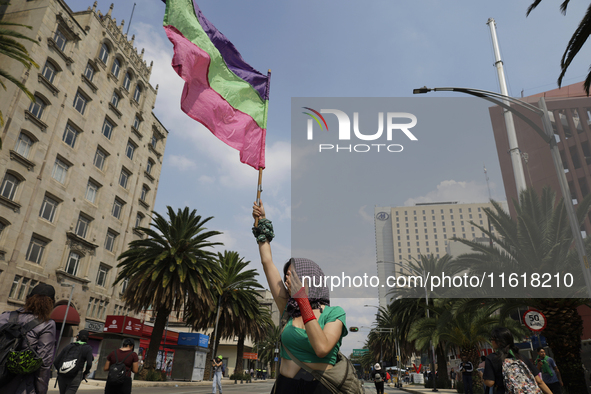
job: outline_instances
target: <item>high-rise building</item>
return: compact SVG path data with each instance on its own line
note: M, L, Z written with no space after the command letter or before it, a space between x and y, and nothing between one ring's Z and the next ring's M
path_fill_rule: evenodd
M591 192L591 147L590 143L591 129L591 98L587 97L582 82L519 99L537 106L540 97L544 97L548 108L555 138L561 157L572 198L575 205ZM521 154L527 187L534 187L539 193L544 186L550 186L556 193L558 200L562 197L557 174L551 155L549 145L528 125L522 120L515 116L514 120L518 146ZM508 140L502 108L495 106L489 109L507 200L511 215L515 215L513 200L517 198L517 190L510 157ZM529 111L522 112L542 129L542 124L539 116ZM591 223L588 216L583 224L587 235L591 230Z
M386 283L386 278L404 274L414 274L406 268L409 260L420 259L420 255L432 255L438 259L454 249L450 245L452 237L477 240L487 236L470 222L487 228L488 224L483 208L493 208L491 202L460 204L456 202L438 202L436 203L422 203L411 206L389 207L375 207L374 211L376 238L376 250L378 275L381 283ZM379 307L384 307L392 301L393 296L388 293L389 287L379 287Z
M37 42L21 41L40 68L27 70L19 62L3 57L2 68L22 82L35 97L35 103L13 84L6 82L8 90L0 95L0 108L6 121L1 133L3 146L0 155L0 310L11 310L23 305L26 296L37 283L48 283L56 288L56 308L52 316L60 326L72 290L72 300L63 337L72 337L73 327L102 333L106 315L125 315L129 312L120 297L125 283L113 286L117 273L117 256L123 252L129 243L142 235L135 228L148 225L156 196L168 132L153 113L158 87L154 88L149 82L152 66L148 66L134 46L134 37L128 38L112 16L113 4L106 15L96 9L96 3L85 11L73 12L63 0L12 1L0 8L1 20L33 26L31 31L19 28Z

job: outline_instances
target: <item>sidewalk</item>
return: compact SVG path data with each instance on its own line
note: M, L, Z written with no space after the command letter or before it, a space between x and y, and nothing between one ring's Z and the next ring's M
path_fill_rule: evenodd
M432 388L426 388L422 385L403 385L402 389L400 389L409 393L420 394L432 394L434 393ZM438 393L440 393L453 394L451 393L457 394L457 390L455 389L442 389L438 388ZM394 384L390 384L390 388L394 388Z
M212 381L189 382L187 381L168 381L164 382L133 380L133 388L142 387L175 387L198 386L212 386ZM100 380L88 379L89 382L83 381L79 388L79 391L90 390L94 390L98 387L104 388L106 381L104 380ZM53 388L56 382L56 378L52 378L49 383L49 392L59 392L58 387ZM252 380L252 383L246 383L245 380L243 384L253 384L265 382L274 382L274 379L269 379L265 380ZM223 385L233 385L235 381L225 378L221 380ZM240 380L236 383L240 386Z

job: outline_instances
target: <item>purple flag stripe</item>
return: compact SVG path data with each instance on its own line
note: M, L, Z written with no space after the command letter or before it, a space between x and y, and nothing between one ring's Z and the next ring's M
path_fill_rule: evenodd
M267 87L268 83L268 77L262 74L245 62L240 54L233 44L203 15L195 0L193 0L194 9L200 24L208 36L211 41L221 54L228 68L240 78L249 83L258 93L263 100L268 100L269 94Z

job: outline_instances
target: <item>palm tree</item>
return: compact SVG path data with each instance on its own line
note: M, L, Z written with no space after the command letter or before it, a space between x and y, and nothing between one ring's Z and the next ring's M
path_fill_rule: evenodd
M279 344L282 327L272 325L268 329L265 337L261 338L256 342L255 346L257 350L258 356L258 360L264 365L266 365L273 360L275 355L274 350ZM272 363L272 369L274 366Z
M471 222L493 240L496 246L483 245L463 239L456 240L470 246L475 253L459 256L456 261L461 265L475 273L494 270L496 272L574 272L575 282L581 279L577 253L572 246L573 238L570 229L563 200L555 204L556 194L547 186L542 192L541 199L533 189L524 190L520 195L520 204L514 203L517 214L516 220L512 220L499 204L493 201L494 210L486 208L484 210L499 236L496 236L486 229ZM535 293L528 293L523 289L524 299L500 300L505 304L501 311L505 314L525 306L533 307L544 313L548 319L546 328L543 333L553 351L556 362L563 376L563 380L570 392L582 392L584 388L584 377L582 368L580 350L581 344L582 320L576 308L589 302L586 298L538 298ZM587 195L577 206L577 219L582 223L591 205L591 195ZM586 237L585 246L587 251L591 251L591 237Z
M590 4L583 18L580 22L568 43L560 63L561 68L561 72L558 79L558 85L560 88L564 76L569 66L581 49L589 36L591 35L591 4ZM584 88L588 96L590 92L591 80L591 68L584 82ZM535 0L529 7L526 14L528 16L539 4L543 0ZM561 12L565 15L570 0L564 0L560 7Z
M169 221L154 211L150 228L139 227L137 230L148 237L130 242L129 249L118 257L120 271L114 284L128 279L128 284L122 298L136 314L149 308L156 312L155 320L144 368L146 371L155 369L157 353L168 317L173 311L179 316L181 311L187 308L200 313L209 313L215 302L212 293L217 290L219 270L214 258L214 254L207 249L220 243L210 241L210 238L221 233L217 231L209 231L203 226L214 217L203 218L194 210L190 212L188 207L175 213L172 208L168 206Z
M259 341L265 338L269 339L269 334L274 334L279 328L275 326L271 318L270 310L266 306L262 306L259 302L257 309L253 311L252 318L247 318L239 328L237 334L238 338L237 347L237 353L236 364L234 372L241 374L244 372L243 358L244 352L244 343L246 338L249 337L254 341ZM278 343L278 339L273 347Z
M224 253L218 253L216 260L218 270L220 274L215 285L213 308L206 312L193 309L186 311L185 321L197 330L216 326L216 318L219 314L217 325L217 336L212 349L219 349L220 339L228 339L241 334L247 335L258 333L251 323L255 318L260 316L260 297L256 290L264 288L255 280L259 273L253 269L246 269L251 261L244 261L236 251L224 251ZM206 373L210 372L206 366ZM206 359L210 360L214 355Z
M16 40L26 40L38 44L34 39L10 29L10 27L24 27L32 31L32 26L29 26L0 20L0 54L13 59L19 62L29 69L33 66L39 69L39 66L30 56L25 46ZM15 84L20 89L34 102L35 98L33 94L18 79L11 75L4 69L0 67L0 76ZM4 126L4 119L1 111L0 114L0 126ZM5 83L0 78L0 85L5 91L7 88ZM0 2L0 5L8 5L8 2ZM4 60L0 64L6 64ZM0 141L0 150L1 148L1 139Z

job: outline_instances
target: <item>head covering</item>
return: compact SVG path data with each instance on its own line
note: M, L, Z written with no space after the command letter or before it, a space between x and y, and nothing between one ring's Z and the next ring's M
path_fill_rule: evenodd
M322 305L330 305L329 291L324 278L324 274L322 270L316 263L311 260L303 258L291 258L284 266L284 278L291 264L295 267L295 271L303 285L308 285L308 296L312 309L318 309ZM296 300L290 297L287 303L287 313L294 318L302 315Z
M223 359L222 355L218 355L218 359Z
M48 296L50 298L55 302L55 290L53 286L47 284L41 283L34 287L33 289L30 293L29 296L38 295L44 296Z
M376 363L374 367L375 370L381 370L381 367L379 363Z

